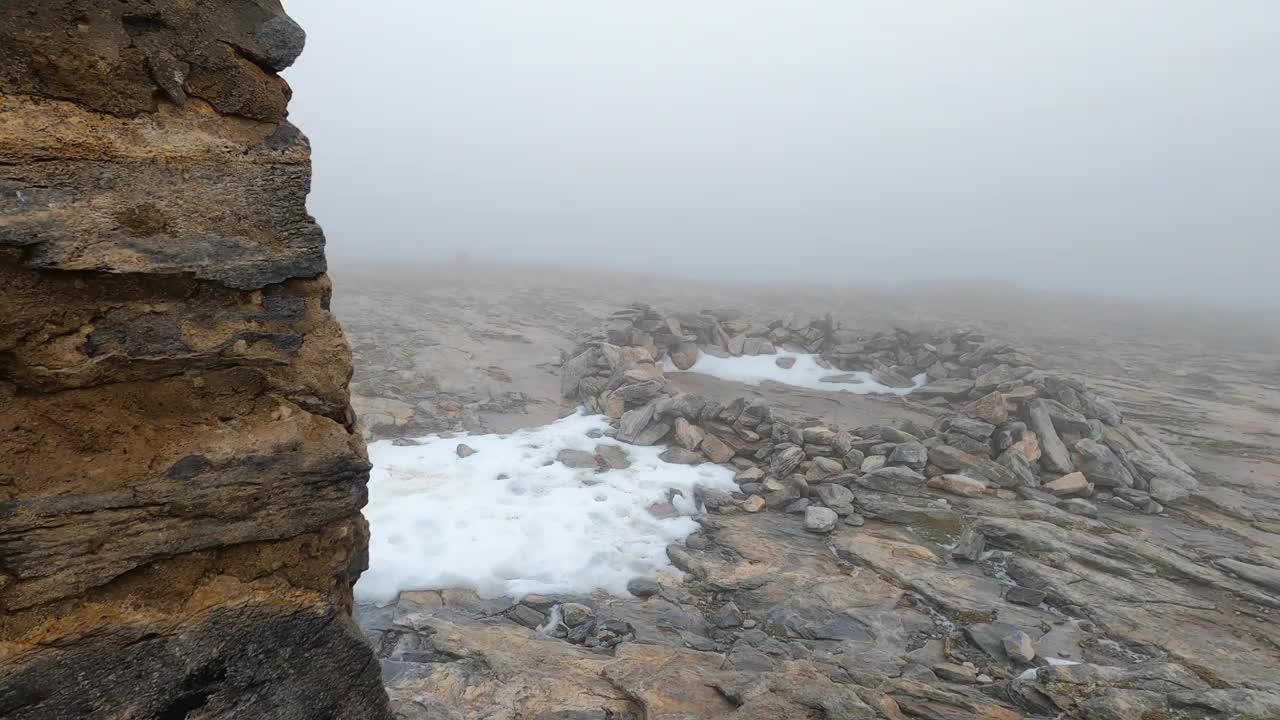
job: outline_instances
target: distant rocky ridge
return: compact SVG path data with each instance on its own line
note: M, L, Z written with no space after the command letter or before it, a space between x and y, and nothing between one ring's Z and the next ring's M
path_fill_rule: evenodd
M279 74L301 52L305 35L274 0L232 0L198 3L169 0L17 0L0 6L0 374L0 716L8 719L385 718L390 714L372 654L350 619L352 585L366 561L368 529L361 515L369 466L348 399L350 353L330 310L322 232L305 210L311 169L307 139L285 119L290 90Z
M1193 470L1150 432L1126 422L1116 405L1077 380L1039 369L1028 352L965 329L923 334L900 330L866 336L839 328L830 315L805 321L792 316L767 323L752 323L727 310L662 315L641 304L615 313L607 323L590 334L562 366L562 395L619 420L619 440L655 445L672 439L693 451L685 425L698 425L711 446L702 453L715 463L740 455L768 464L777 452L804 447L802 472L835 475L902 466L932 479L957 474L980 480L993 492L1002 490L1094 517L1098 510L1088 498L1128 510L1159 514L1165 504L1184 500L1199 487ZM778 350L816 353L838 380L840 371L865 371L884 386L908 388L919 373L929 379L909 397L944 412L935 427L902 429L876 426L825 432L822 442L804 442L804 430L774 419L772 411L761 402L742 399L724 408L703 398L670 394L661 367L666 358L678 369L692 368L700 352L723 356L776 354Z

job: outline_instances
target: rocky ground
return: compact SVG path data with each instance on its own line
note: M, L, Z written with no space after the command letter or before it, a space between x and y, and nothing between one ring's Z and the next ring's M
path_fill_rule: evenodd
M1280 338L1270 326L1228 314L1039 296L988 286L857 292L822 288L737 288L671 279L471 264L395 267L336 262L334 308L355 350L354 403L371 438L397 438L444 431L501 431L544 424L582 404L616 418L618 439L670 446L670 460L725 463L737 470L740 493L703 495L702 530L667 552L677 572L636 582L632 595L485 600L459 589L403 593L394 606L358 608L357 618L382 659L384 682L405 718L1257 718L1280 717L1280 378ZM906 398L734 383L678 370L694 351L729 354L768 352L769 348L818 351L835 372L866 370L888 385L926 373L930 384Z

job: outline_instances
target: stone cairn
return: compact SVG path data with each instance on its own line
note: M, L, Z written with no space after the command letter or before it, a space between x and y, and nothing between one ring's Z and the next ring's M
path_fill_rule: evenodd
M1084 516L1097 516L1099 502L1124 510L1156 514L1199 488L1193 470L1147 430L1126 421L1116 405L1077 380L1040 369L1028 352L967 329L919 334L900 329L867 336L839 327L830 316L801 320L794 315L766 324L747 321L737 311L662 314L641 303L614 313L563 360L562 395L615 420L617 440L642 445L671 444L663 456L668 462L733 464L740 493L702 492L707 510L756 512L765 509L804 512L810 530L831 531L837 517L857 526L865 517L960 530L960 517L937 497L1032 499ZM909 388L922 373L928 382L912 391L908 401L939 416L931 428L911 423L842 428L814 419L784 418L761 400L736 399L728 404L669 388L662 368L668 360L676 369L692 368L700 352L723 357L776 354L778 350L815 353L840 382L840 372L865 371L881 384Z

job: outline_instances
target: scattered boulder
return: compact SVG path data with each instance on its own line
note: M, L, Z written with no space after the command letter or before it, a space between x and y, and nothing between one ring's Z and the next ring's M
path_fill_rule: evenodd
M659 455L659 458L665 462L674 464L695 465L702 463L704 459L700 453L681 447L676 446L668 448Z
M913 395L924 399L939 397L954 400L964 398L974 389L974 380L962 378L948 378L931 382L912 391Z
M629 581L627 585L627 589L632 595L643 598L649 597L657 595L661 592L661 587L656 581L646 578L637 578Z
M967 497L979 497L985 494L986 487L985 483L963 475L948 474L932 478L927 481L928 487L943 490L952 494Z
M1031 664L1037 654L1031 637L1025 631L1017 630L1005 636L1002 641L1006 654L1016 663L1027 665Z
M727 463L735 456L735 450L714 434L706 434L702 440L700 446L701 451L713 462L718 463Z
M807 531L818 533L828 533L834 530L839 520L838 513L826 507L810 506L805 509L804 526Z
M704 440L705 432L699 427L692 424L683 417L676 417L673 424L674 430L674 436L677 443L686 450L697 450Z
M1120 458L1106 444L1086 438L1075 443L1073 447L1077 465L1096 486L1108 488L1134 487L1134 478Z
M477 453L477 451L465 444L461 443L456 446L456 453L459 458L467 458Z
M1084 473L1079 472L1072 472L1044 485L1044 489L1058 497L1068 497L1086 494L1091 486Z
M917 442L911 442L898 445L889 455L887 461L888 465L901 465L918 469L923 468L929 461L929 451L924 445Z
M595 447L595 455L601 465L615 470L628 468L631 464L630 458L626 450L619 446L615 445L610 445L600 444Z
M584 469L594 469L598 467L597 459L595 454L587 451L572 449L562 449L557 455L557 461L564 465L571 468Z
M805 458L805 454L802 448L792 446L779 452L775 452L770 462L770 474L776 477L785 477L791 474Z
M933 667L934 674L941 679L949 682L965 684L974 684L977 680L978 673L976 669L962 665L951 663L941 663Z
M1047 402L1043 399L1035 399L1026 404L1027 421L1031 430L1036 433L1042 453L1041 462L1048 471L1064 474L1074 472L1075 468L1068 451L1058 434L1052 420Z

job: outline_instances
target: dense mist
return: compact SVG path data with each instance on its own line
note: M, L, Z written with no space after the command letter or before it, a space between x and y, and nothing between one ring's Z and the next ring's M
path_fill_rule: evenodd
M296 91L291 117L313 140L316 177L309 207L327 229L333 265L347 257L426 258L459 254L680 274L723 281L882 284L945 278L995 278L1034 289L1217 303L1278 305L1280 149L1280 6L1266 0L1204 1L875 3L847 0L606 3L589 0L347 3L334 0L293 0L287 9L309 31L308 50L286 76Z

